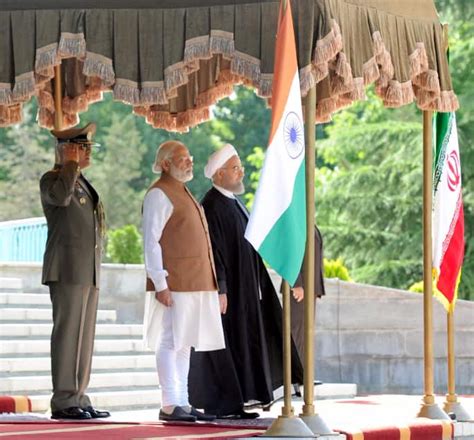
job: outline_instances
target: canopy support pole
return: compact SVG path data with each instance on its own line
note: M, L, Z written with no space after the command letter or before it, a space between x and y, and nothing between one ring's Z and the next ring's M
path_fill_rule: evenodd
M457 399L457 396L455 390L455 360L454 337L454 312L452 307L447 314L447 345L448 367L448 392L443 408L446 413L452 413L455 415L457 422L463 422L474 421L474 417L469 414L469 413Z
M61 130L63 125L62 99L62 79L61 64L57 64L59 65L54 66L54 74L55 72L54 81L54 97L55 113L54 128L57 130Z
M434 393L434 370L433 337L432 290L432 158L433 154L432 147L432 111L423 111L423 283L424 287L423 292L424 343L424 395L420 409L417 415L419 417L426 417L432 419L443 419L450 420L449 416L436 404Z
M283 369L284 405L282 408L282 413L271 425L265 432L262 437L281 437L314 438L313 433L302 420L294 415L294 410L292 406L291 393L292 384L291 381L291 336L290 289L287 281L283 280L282 290L283 300Z
M306 246L304 262L304 341L305 345L304 364L304 403L301 418L315 435L338 435L331 430L320 416L315 412L314 401L314 324L315 299L314 288L314 268L315 254L314 227L315 205L314 185L315 167L315 136L316 88L314 85L309 91L304 103L305 151L306 200Z

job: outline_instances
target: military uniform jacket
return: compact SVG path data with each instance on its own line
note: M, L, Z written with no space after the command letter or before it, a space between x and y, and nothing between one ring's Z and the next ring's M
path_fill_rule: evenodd
M93 186L78 172L78 164L74 162L69 162L62 166L57 166L43 175L40 181L41 200L48 227L48 234L43 265L42 283L58 282L69 284L89 285L99 287L99 280L101 256L101 241L99 205L99 197Z

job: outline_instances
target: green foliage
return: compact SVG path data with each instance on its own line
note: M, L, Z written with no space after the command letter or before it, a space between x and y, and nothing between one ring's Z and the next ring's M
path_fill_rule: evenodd
M330 260L325 258L323 259L324 267L324 278L337 278L341 280L351 282L352 280L349 275L349 271L344 264L341 258Z
M108 231L107 257L111 263L134 264L138 264L143 262L143 247L142 238L136 226L130 224L117 229Z
M253 203L254 199L254 195L257 188L265 155L264 150L260 147L254 147L252 153L247 156L246 161L254 169L247 175L249 176L251 192L246 193L244 197L245 198L247 209L251 210Z
M141 207L143 196L143 189L134 187L134 180L141 177L141 160L146 149L136 125L136 118L130 114L124 117L114 114L111 119L111 125L103 130L102 146L93 159L94 163L84 173L92 182L103 200L108 227L117 228L125 224L132 224L139 225L141 217Z
M419 281L414 283L408 288L409 291L419 293L423 293L424 289L424 285L423 281Z
M330 257L342 257L350 269L354 279L361 282L402 288L418 279L421 272L421 185L422 179L421 122L411 122L416 114L413 108L404 109L403 112L384 109L382 103L369 91L370 101L357 103L349 109L336 115L332 124L326 127L327 138L317 143L320 154L326 165L317 171L316 190L316 206L317 222L325 238L325 253Z
M53 139L46 135L46 131L41 129L33 119L31 106L27 106L24 116L26 122L21 125L16 125L0 131L0 221L22 218L39 216L43 215L39 194L39 179L43 173L52 168L55 158L47 152L46 147Z

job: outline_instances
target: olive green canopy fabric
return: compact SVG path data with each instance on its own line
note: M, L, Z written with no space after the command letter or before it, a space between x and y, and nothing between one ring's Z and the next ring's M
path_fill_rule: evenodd
M233 91L233 85L241 83L253 87L260 96L271 99L274 48L279 2L274 0L133 0L0 0L0 126L21 122L21 105L36 95L39 103L38 122L44 127L52 129L54 118L53 81L55 65L63 66L63 128L78 124L78 113L87 109L90 103L101 99L103 91L111 91L116 99L129 104L154 127L182 132L210 117L210 106ZM316 122L328 121L333 112L365 97L365 85L375 83L377 93L388 107L398 107L415 101L418 107L425 110L454 111L459 106L451 85L443 41L442 29L432 0L292 0L292 7L295 27L302 97L313 85L317 85Z

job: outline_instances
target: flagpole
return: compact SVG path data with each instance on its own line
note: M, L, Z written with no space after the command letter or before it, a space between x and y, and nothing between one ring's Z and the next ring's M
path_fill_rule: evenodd
M436 404L434 394L434 374L433 335L432 298L432 174L432 111L423 111L423 281L424 285L423 292L424 343L424 395L420 409L417 415L419 417L426 417L432 419L450 419L448 415Z
M443 408L446 413L453 413L455 416L457 421L460 422L474 421L474 417L470 415L470 414L457 399L457 395L455 391L455 370L454 335L454 312L452 306L447 314L447 331L448 377L448 392Z
M313 438L313 432L307 427L303 421L294 415L294 410L292 406L291 395L291 325L290 302L290 288L287 281L283 280L282 288L283 304L283 308L282 312L283 316L283 374L284 400L284 405L282 408L282 413L270 426L261 437L286 437Z
M455 416L457 421L473 421L474 419L458 400L455 388L455 345L454 336L455 332L454 321L454 309L453 304L451 304L447 313L447 350L448 372L448 392L444 403L443 408L446 413L453 413ZM444 47L447 52L449 47L448 29L448 25L444 23L443 27Z
M57 64L59 65L54 66L54 74L55 72L54 81L54 100L55 112L54 129L58 130L62 129L63 123L62 100L62 81L61 68L61 64Z
M315 162L315 137L316 88L314 85L309 91L304 103L305 153L306 199L306 246L304 262L304 342L305 346L304 357L304 403L301 418L315 435L335 435L322 418L315 412L314 401L314 316L315 305L314 284L314 265L315 257L314 234L315 201L314 188Z
M282 409L282 413L271 425L261 437L285 437L308 438L314 438L312 429L299 418L294 415L294 411L291 405L291 325L290 302L290 289L287 281L283 280L283 340L283 355L284 405ZM282 13L285 13L287 5L287 0L281 0ZM314 128L314 117L312 123Z

